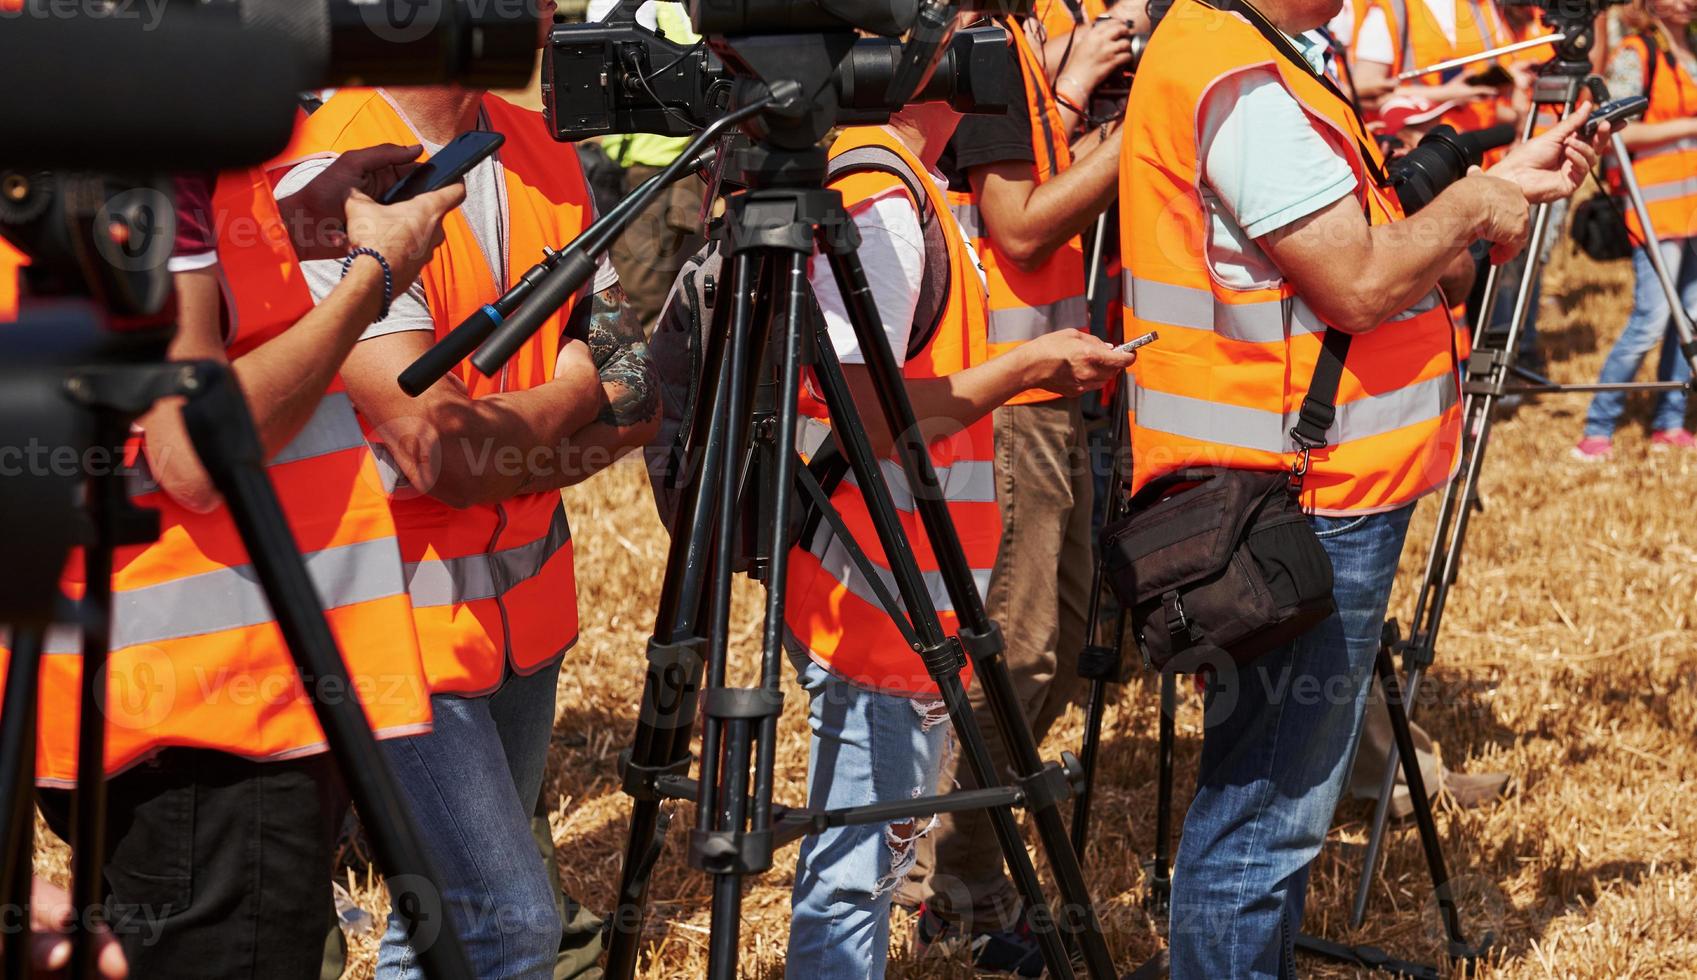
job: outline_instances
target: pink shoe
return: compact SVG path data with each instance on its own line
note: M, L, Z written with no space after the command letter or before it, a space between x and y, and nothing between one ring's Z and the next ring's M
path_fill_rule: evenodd
M1650 440L1652 449L1659 450L1697 448L1697 438L1689 431L1681 428L1654 431Z
M1605 437L1585 437L1571 450L1571 454L1574 459L1587 462L1594 462L1606 460L1612 456L1612 439Z

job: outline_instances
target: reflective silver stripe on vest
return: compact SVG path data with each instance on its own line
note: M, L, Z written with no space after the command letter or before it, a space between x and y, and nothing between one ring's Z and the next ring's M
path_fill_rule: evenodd
M365 440L349 398L344 391L327 394L316 406L312 415L298 434L269 461L268 465L276 466L327 455L346 450L365 447ZM138 461L138 466L126 472L126 486L131 497L160 491L160 487L148 467L144 454Z
M822 532L817 537L825 542L813 544L813 552L826 572L845 586L852 595L877 609L883 608L877 595L836 535ZM938 612L954 613L954 607L941 572L921 571L921 576L932 604ZM891 594L900 604L901 594L892 572L873 559L870 563ZM973 569L975 585L981 598L987 593L991 575L991 569Z
M496 597L539 574L549 560L571 541L570 527L562 506L556 505L547 533L539 539L509 549L454 558L406 563L405 570L407 588L415 607L447 606Z
M1282 342L1291 336L1324 332L1326 325L1300 297L1291 300L1288 333L1286 328L1285 301L1275 300L1238 304L1220 303L1210 290L1164 283L1135 277L1130 271L1123 271L1122 280L1126 304L1138 320L1214 332L1227 339L1249 343L1265 344ZM1388 322L1399 322L1430 311L1439 305L1441 297L1434 289L1411 306L1392 317Z
M1297 423L1297 413L1283 413L1221 403L1140 387L1134 391L1136 426L1185 438L1249 450L1277 453L1295 452L1288 432ZM1458 390L1455 375L1447 373L1390 392L1336 405L1336 418L1327 432L1327 445L1339 446L1439 418L1458 403Z
M963 460L955 460L951 465L934 467L945 500L951 503L994 503L996 489L994 463L990 460ZM898 510L911 513L915 510L915 502L905 472L898 461L883 458L880 467L894 505ZM821 420L809 417L803 418L798 429L798 447L804 456L811 458L830 436L830 426ZM844 475L845 484L859 487L853 472Z
M1641 184L1640 188L1645 204L1678 199L1697 194L1697 177L1682 176L1666 182Z
M115 649L256 626L272 622L274 618L251 566L245 565L212 571L146 587L125 590L115 595L111 646ZM331 609L404 594L405 585L395 539L384 538L323 549L303 556L318 597ZM73 629L58 629L48 632L48 653L80 653L80 635Z
M294 439L271 459L269 465L280 465L331 454L345 450L364 447L365 440L348 395L344 392L335 392L326 395L319 403L310 419Z
M992 344L1018 343L1035 339L1064 328L1088 329L1088 308L1084 295L1077 295L1040 306L993 309L989 312L988 341Z
M964 236L976 244L977 240L983 237L981 216L978 207L971 203L954 203L950 205L950 210L959 225Z

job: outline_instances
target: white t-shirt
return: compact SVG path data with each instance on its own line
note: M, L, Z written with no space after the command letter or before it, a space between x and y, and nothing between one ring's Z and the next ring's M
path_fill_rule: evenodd
M923 278L925 249L919 214L904 188L897 182L890 189L856 204L849 212L862 240L858 253L888 341L898 364L904 363ZM808 275L835 350L842 364L864 364L865 360L825 254L814 254ZM981 278L984 274L969 241L955 224L955 231L967 245L968 253ZM928 171L925 175L946 193L947 182L941 175ZM945 209L939 219L954 222L952 214Z
M471 170L464 179L466 197L460 208L492 272L499 292L508 289L507 215L506 178L498 150ZM361 340L407 331L433 332L435 328L422 283L416 280L402 295L394 296L388 316L370 325L362 335ZM304 279L316 302L320 301L336 287L342 275L342 261L336 258L300 262ZM274 190L278 200L297 192L329 166L333 158L321 158L304 162L291 169ZM598 292L617 284L617 274L604 253L594 278L592 292ZM443 148L415 135L431 156ZM556 248L568 243L553 243ZM480 118L480 126L488 122Z

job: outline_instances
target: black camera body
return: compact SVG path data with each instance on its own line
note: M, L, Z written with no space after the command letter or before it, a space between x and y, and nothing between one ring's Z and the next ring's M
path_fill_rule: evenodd
M682 44L634 21L635 4L625 3L601 22L556 26L543 59L542 92L546 121L555 140L572 141L613 133L649 133L673 136L689 136L728 110L737 77L717 52L702 42ZM912 101L947 101L960 112L1005 113L1015 98L1023 98L1018 67L1000 27L981 27L958 32L945 50L933 75ZM902 107L891 103L887 93L901 60L901 44L893 38L856 38L836 65L829 84L833 124L877 124Z

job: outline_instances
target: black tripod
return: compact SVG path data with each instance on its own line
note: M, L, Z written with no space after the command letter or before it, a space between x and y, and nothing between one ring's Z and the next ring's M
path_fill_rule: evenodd
M1474 334L1474 350L1468 362L1463 413L1464 429L1459 472L1442 499L1407 642L1402 644L1405 704L1416 704L1422 683L1435 658L1436 640L1451 589L1455 584L1470 518L1479 505L1478 484L1498 400L1505 395L1618 390L1667 390L1689 386L1679 382L1558 384L1515 365L1519 343L1543 269L1543 246L1551 232L1551 204L1539 204L1533 209L1531 233L1509 323L1504 331L1493 330L1492 317L1500 284L1500 267L1491 267ZM1531 138L1540 107L1556 107L1564 114L1572 111L1584 91L1599 105L1609 97L1601 79L1589 74L1590 21L1561 27L1566 37L1554 58L1540 68L1522 138ZM1697 368L1697 337L1667 269L1624 143L1616 130L1611 143L1630 200L1644 230L1644 248L1667 298L1683 356ZM1352 926L1361 925L1381 855L1399 756L1411 750L1399 739L1390 750L1373 817L1363 867L1352 910ZM1430 802L1409 778L1409 793L1417 819L1430 820ZM1402 766L1412 776L1419 766Z
M0 328L0 390L6 394L1 445L22 446L37 438L52 446L95 447L120 460L130 423L163 397L184 397L183 417L196 451L228 508L276 621L312 696L314 709L386 874L393 903L411 923L410 935L428 974L437 978L472 977L458 934L445 919L437 880L356 699L320 697L319 691L354 689L265 469L264 456L244 400L228 367L210 362L164 362L169 330L135 334L111 332L91 306L67 304ZM63 609L6 607L14 629L0 734L0 787L5 787L3 907L23 911L26 930L6 936L3 974L14 979L30 977L28 919L33 829L38 670L47 622L74 617L82 632L82 680L77 787L73 801L73 901L80 922L68 975L80 979L94 976L98 951L89 927L100 920L104 899L106 665L111 638L113 548L153 540L158 534L157 514L130 505L117 467L104 467L71 481L49 475L37 486L13 479L5 491L8 518L26 540L41 534L39 528L73 523L76 492L83 492L86 594L69 617ZM59 568L8 566L28 577L56 592Z
M1057 806L1070 790L1065 769L1041 761L1006 674L999 628L987 618L856 254L854 229L836 191L823 190L824 152L757 146L740 151L746 187L727 201L727 264L707 341L701 406L690 421L689 479L683 488L649 658L640 722L626 768L625 786L635 799L618 912L613 917L608 973L628 977L636 964L644 894L665 826L664 798L695 798L698 816L689 859L715 879L710 975L728 978L736 973L742 876L769 868L776 845L807 832L853 823L884 822L943 811L990 807L993 824L1052 977L1072 977L1071 944L1093 977L1113 976L1113 968ZM809 363L832 418L835 443L866 499L906 620L895 618L935 681L981 790L835 811L776 808L771 800L776 722L781 706L787 535L797 483L816 506L829 510L828 498L793 448L802 364ZM807 326L809 258L816 248L826 254L873 378L885 422L898 435L900 460L962 630L958 637L945 635L830 342ZM757 540L746 569L765 583L767 595L760 682L753 688L726 687L728 596L738 543L751 531ZM970 655L1018 770L1014 787L1002 787L957 675ZM1031 810L1072 922L1054 921L1019 833L1011 806ZM698 701L705 717L700 782L684 778Z

